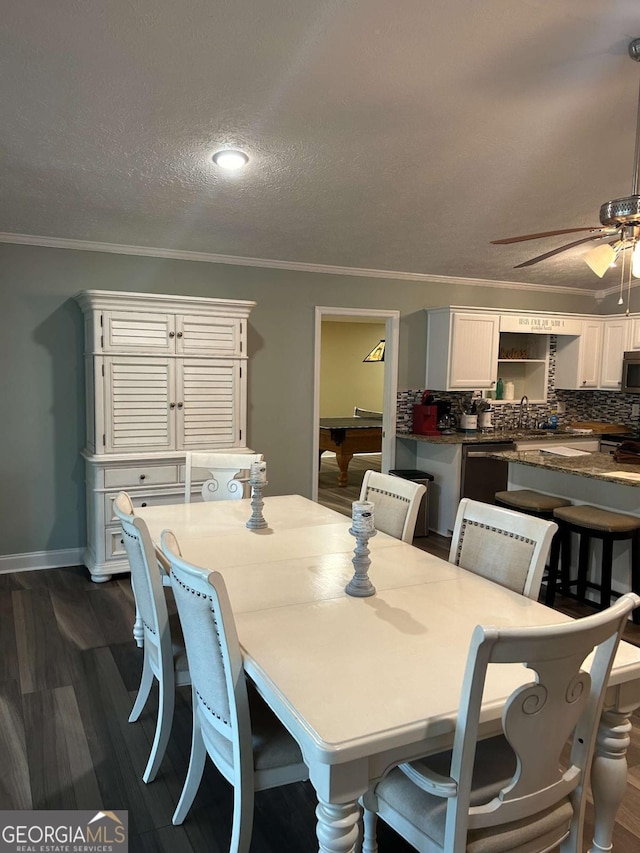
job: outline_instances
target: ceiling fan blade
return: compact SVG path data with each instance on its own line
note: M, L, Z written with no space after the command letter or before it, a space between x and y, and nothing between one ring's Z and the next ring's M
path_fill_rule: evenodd
M541 261L549 258L571 248L590 241L596 240L609 235L602 233L583 238L564 245L558 248L533 258L515 266L514 269L517 269L533 265Z
M537 233L501 239L489 241L493 244L499 244L501 245L536 239L546 237L569 233L575 233L585 231L598 231L602 230L602 226L595 226L593 227L585 227L557 230Z

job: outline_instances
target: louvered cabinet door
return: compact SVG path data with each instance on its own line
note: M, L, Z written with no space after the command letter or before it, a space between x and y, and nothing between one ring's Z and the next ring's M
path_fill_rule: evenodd
M175 316L167 313L104 311L101 318L102 333L101 338L101 348L104 353L134 353L167 354L175 352L176 343Z
M244 430L244 415L241 370L242 362L234 359L178 359L176 366L176 393L179 400L177 411L177 450L189 450L222 447L230 448L242 445Z
M244 326L241 320L234 318L184 314L175 316L176 350L177 355L194 356L242 356Z
M175 449L175 429L177 404L175 392L175 360L170 358L143 358L117 356L104 358L105 427L104 436L105 452L148 452Z

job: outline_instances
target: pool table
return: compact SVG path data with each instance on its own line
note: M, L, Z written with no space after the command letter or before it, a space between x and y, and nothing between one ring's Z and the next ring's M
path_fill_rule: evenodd
M382 446L382 423L380 419L352 417L344 418L321 418L319 433L319 451L320 459L324 451L331 451L335 452L339 469L338 478L338 485L343 488L348 484L348 465L355 453L374 452L381 452Z

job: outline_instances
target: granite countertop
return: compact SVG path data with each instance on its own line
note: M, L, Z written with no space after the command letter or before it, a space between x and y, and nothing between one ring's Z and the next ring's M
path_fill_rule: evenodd
M532 440L539 441L554 441L558 443L583 439L599 440L599 435L595 433L578 433L561 430L545 430L539 429L533 430L492 430L487 432L473 431L457 431L451 434L431 435L422 435L411 433L397 433L397 438L401 438L430 443L454 445L461 444L476 444L502 442L519 440L520 441Z
M559 456L537 450L535 451L507 451L490 454L492 458L506 460L513 463L591 478L633 487L640 487L640 464L625 464L616 462L610 453L591 452L586 455L570 457Z

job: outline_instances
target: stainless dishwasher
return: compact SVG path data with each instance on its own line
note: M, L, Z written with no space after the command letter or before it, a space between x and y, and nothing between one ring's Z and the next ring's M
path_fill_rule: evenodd
M508 473L508 461L490 458L490 454L495 452L515 450L516 444L512 441L502 441L470 444L463 444L462 449L461 491L460 497L466 497L487 503L494 504L495 492L507 489Z

